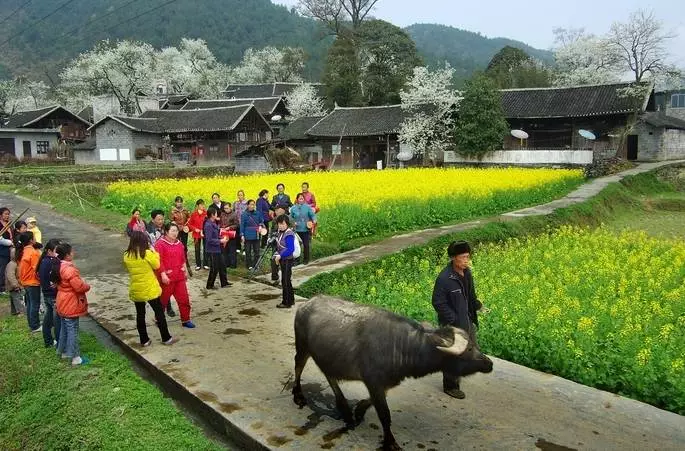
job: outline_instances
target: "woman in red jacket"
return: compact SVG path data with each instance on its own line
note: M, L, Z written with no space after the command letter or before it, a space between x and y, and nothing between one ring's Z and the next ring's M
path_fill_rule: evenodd
M188 221L188 226L192 234L194 241L195 258L196 266L195 270L199 270L203 268L209 269L207 256L204 247L203 227L206 216L206 212L203 199L197 199L195 210L192 212Z
M74 252L71 245L62 242L56 249L56 253L61 262L58 276L57 271L53 272L57 286L56 308L59 316L62 320L57 350L57 354L64 358L70 358L72 366L76 366L87 363L87 359L80 355L78 339L79 318L88 314L88 306L86 294L91 288L80 276L80 271L73 265Z
M190 318L190 314L191 306L187 287L186 283L187 279L187 274L185 264L185 249L182 242L178 239L179 233L178 226L174 223L169 223L164 226L165 233L164 237L156 242L155 249L160 257L160 263L159 276L162 293L160 298L163 308L166 309L170 301L172 295L177 302L183 327L190 328L196 327Z

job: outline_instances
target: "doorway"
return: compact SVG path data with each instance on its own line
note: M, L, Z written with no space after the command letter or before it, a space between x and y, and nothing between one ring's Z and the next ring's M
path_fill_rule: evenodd
M638 135L628 135L627 140L627 158L629 161L633 161L637 160L638 152Z
M31 142L29 141L23 141L23 157L26 158L31 158L32 155L31 150Z

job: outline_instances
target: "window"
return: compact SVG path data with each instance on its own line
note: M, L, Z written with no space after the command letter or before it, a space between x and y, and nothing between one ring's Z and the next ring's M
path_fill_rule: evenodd
M219 150L219 149L218 145L214 144L209 146L209 151L212 152L218 152Z
M124 161L129 161L130 159L130 149L124 148L120 148L119 151L119 160Z
M672 94L671 99L671 107L674 108L685 108L685 93L680 93L678 94Z
M99 149L100 155L100 161L117 161L117 149L115 148L113 149Z
M47 154L49 150L50 146L50 145L49 141L38 141L36 142L37 154Z

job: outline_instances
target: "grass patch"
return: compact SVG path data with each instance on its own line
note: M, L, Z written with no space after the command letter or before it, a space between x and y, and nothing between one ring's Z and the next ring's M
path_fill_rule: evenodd
M156 388L134 372L126 358L106 349L91 334L80 334L81 352L93 361L82 368L72 368L63 360L57 358L53 349L44 348L41 336L29 336L24 318L11 317L0 320L0 355L3 365L0 375L0 450L88 449L109 450L219 450L224 448L205 437L199 427L193 424Z
M123 233L130 218L129 216L115 211L108 210L101 206L100 201L106 190L106 184L87 183L46 185L33 189L25 187L14 187L8 190L32 199L49 204L61 213L77 218L85 222L100 226L104 229Z

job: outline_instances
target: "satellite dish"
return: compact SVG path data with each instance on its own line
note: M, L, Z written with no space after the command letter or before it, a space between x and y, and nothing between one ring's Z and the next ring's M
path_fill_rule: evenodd
M414 153L413 149L409 146L401 143L400 146L400 151L396 156L397 160L402 161L408 161L412 159L414 155Z
M271 120L274 121L278 121L282 119L282 116L280 115L276 115L272 116Z
M396 158L400 161L408 161L412 159L413 157L413 152L409 151L410 152L401 152L397 154Z
M511 135L519 139L528 139L529 135L524 131L519 129L515 129L510 131Z
M580 129L578 132L581 136L589 140L595 140L596 138L595 134L590 131L584 129Z

